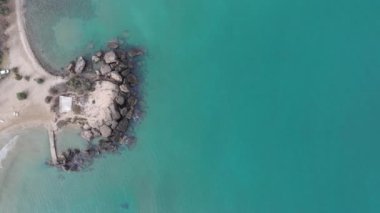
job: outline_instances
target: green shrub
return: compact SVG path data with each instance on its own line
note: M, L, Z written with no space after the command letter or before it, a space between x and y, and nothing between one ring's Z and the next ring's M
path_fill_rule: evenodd
M0 9L0 15L4 15L5 16L10 14L10 9L9 8L5 6L1 6Z
M93 87L93 85L91 81L85 78L77 76L75 76L66 82L66 84L69 90L77 92L84 92L91 91Z
M59 90L54 86L49 89L49 93L52 95L57 95L59 92Z
M19 72L19 71L18 67L15 67L11 69L12 72L18 74Z
M53 97L51 96L46 96L45 99L45 103L50 103L51 102Z
M26 92L20 92L18 93L17 94L17 99L19 100L23 100L27 99L27 95L28 96Z
M34 80L39 84L43 84L45 81L45 79L43 78L39 78Z
M17 81L22 80L23 76L18 73L15 73L15 80L19 80Z
M75 114L80 114L82 111L81 107L78 105L73 105L72 110Z

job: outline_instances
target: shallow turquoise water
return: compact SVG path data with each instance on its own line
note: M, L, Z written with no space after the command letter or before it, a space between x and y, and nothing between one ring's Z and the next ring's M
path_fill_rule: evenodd
M108 156L96 162L92 171L76 174L66 174L41 166L37 160L24 171L15 167L10 174L19 178L10 181L13 185L2 190L0 206L10 212L93 212L161 212L165 213L210 212L316 212L380 212L379 138L380 102L379 95L380 39L380 2L370 0L360 1L299 1L259 0L226 1L113 0L105 1L98 0L64 1L58 9L57 0L30 0L30 13L35 8L46 7L50 10L40 11L30 19L31 27L35 28L35 46L40 48L46 58L58 67L80 54L91 51L90 44L97 48L110 39L119 36L127 36L132 43L144 45L149 50L145 65L146 117L136 130L139 141L135 149L116 156ZM129 209L120 208L128 202ZM14 164L23 165L21 159Z

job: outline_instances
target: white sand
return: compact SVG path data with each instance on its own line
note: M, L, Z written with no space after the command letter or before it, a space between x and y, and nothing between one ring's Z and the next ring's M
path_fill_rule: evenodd
M43 123L49 124L54 115L50 112L49 105L44 102L45 97L48 95L48 89L59 82L63 81L61 78L50 75L42 68L36 59L29 45L26 35L24 21L24 11L23 4L24 0L14 0L12 7L14 7L14 12L8 17L10 25L6 32L9 36L7 43L9 51L5 66L9 68L18 67L19 69L19 73L23 76L30 76L30 82L23 79L19 81L15 80L13 74L4 79L0 80L0 131L11 128L15 128L20 125L27 125L32 126ZM17 100L16 93L20 92L24 91L28 93L28 99L21 101ZM32 79L36 78L44 78L46 81L42 84L38 84ZM17 112L19 116L14 116L14 112Z

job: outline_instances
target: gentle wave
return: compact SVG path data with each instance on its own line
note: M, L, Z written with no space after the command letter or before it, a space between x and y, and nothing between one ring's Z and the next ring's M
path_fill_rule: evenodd
M12 138L4 147L0 149L0 168L1 170L2 166L1 162L6 159L8 152L12 150L16 144L18 137L19 136L16 136Z

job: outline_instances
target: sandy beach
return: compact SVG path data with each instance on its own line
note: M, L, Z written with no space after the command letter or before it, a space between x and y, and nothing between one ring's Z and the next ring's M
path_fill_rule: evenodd
M35 57L28 42L25 26L24 15L24 0L15 0L11 2L12 12L8 18L10 25L6 32L9 37L6 45L9 49L4 67L9 69L17 67L21 76L30 76L29 82L26 79L16 80L12 74L5 78L0 80L0 90L4 92L0 97L0 131L9 130L23 126L34 126L37 124L50 124L52 117L49 106L43 101L48 94L48 89L63 79L49 74L44 70ZM21 101L16 98L16 93L25 91L28 95L27 99ZM46 81L42 84L39 84L33 79L42 78Z

